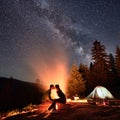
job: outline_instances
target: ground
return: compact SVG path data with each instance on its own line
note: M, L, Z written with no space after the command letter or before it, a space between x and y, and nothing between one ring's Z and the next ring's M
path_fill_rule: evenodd
M50 114L51 115L46 114L45 110L47 109L50 104L51 103L44 103L40 105L34 106L31 110L27 111L23 111L20 113L16 115L5 118L4 117L1 119L6 120L116 120L120 119L120 106L114 106L98 105L91 105L87 103L73 102L69 102L64 106L59 106L58 111L56 113ZM46 116L47 115L49 116Z

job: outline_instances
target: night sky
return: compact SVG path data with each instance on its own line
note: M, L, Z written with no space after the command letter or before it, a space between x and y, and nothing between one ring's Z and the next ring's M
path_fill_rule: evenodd
M52 70L51 74L54 74L55 69L59 69L58 72L61 72L59 68L67 70L76 59L77 64L83 63L88 65L90 61L90 56L91 48L93 43L96 39L100 41L105 46L108 53L115 53L116 45L120 46L120 0L0 0L0 77L11 77L31 82L35 82L35 79L39 78L42 79L44 75L48 75L47 71L48 72ZM59 63L59 67L57 66Z

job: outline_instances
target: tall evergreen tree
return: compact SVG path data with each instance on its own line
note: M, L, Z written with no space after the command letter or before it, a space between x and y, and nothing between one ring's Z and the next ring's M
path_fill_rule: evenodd
M117 45L115 55L115 64L116 72L114 80L114 84L112 85L113 87L113 92L116 97L116 98L120 98L120 49Z
M108 76L109 70L110 69L109 66L109 61L108 56L105 50L105 46L100 44L102 43L100 42L99 42L96 40L93 44L93 46L91 50L92 52L92 57L93 63L92 68L90 74L91 74L90 77L92 77L94 85L94 87L97 85L107 85Z
M79 97L84 94L86 88L85 87L85 82L82 77L82 76L78 70L78 68L76 64L73 64L71 69L70 76L68 80L68 96L70 97L74 97L72 96L78 95Z
M118 75L119 78L120 76L120 49L117 45L116 49L116 53L115 58L116 68Z

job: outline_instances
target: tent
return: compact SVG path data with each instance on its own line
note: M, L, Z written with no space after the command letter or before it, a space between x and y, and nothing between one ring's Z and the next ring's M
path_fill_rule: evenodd
M93 91L85 98L88 100L105 100L114 99L113 95L104 87L102 86L99 86L95 87Z

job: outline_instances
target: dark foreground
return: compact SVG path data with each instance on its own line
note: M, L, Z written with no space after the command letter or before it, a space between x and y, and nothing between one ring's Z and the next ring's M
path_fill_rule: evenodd
M21 112L20 114L5 118L1 118L4 120L116 120L120 119L120 106L111 106L113 107L100 105L99 106L93 105L91 105L87 103L70 102L65 105L65 106L60 109L55 113L51 114L47 116L46 115L45 111L49 105L49 103L45 103L38 106L36 106L30 110L25 112Z

